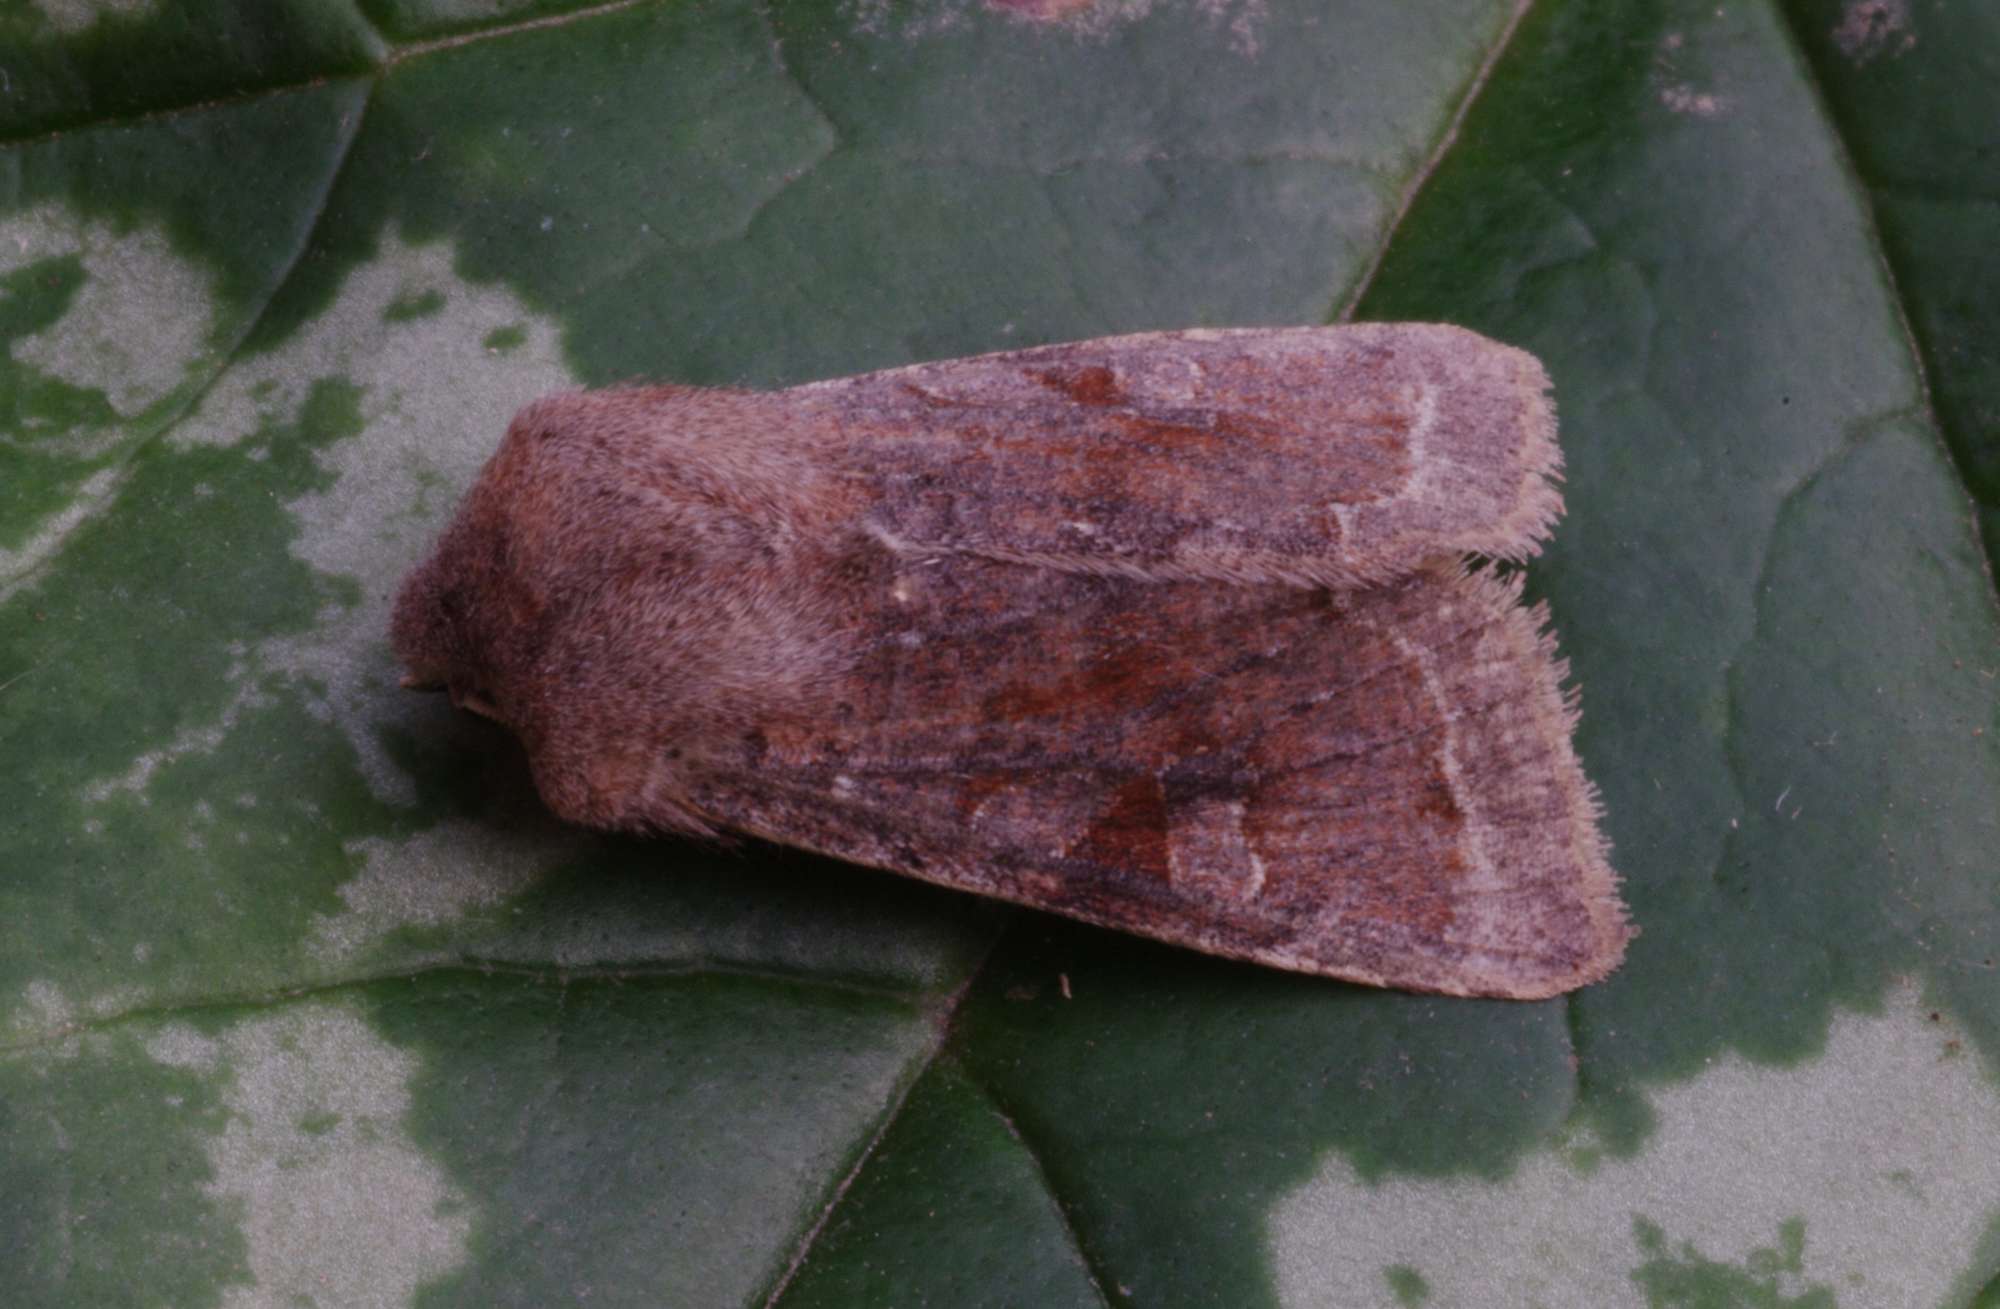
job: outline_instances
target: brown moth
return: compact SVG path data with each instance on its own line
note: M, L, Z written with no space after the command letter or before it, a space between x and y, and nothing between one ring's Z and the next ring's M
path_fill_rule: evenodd
M1576 714L1540 610L1521 606L1518 583L1460 561L1531 556L1560 512L1559 453L1545 372L1531 355L1449 325L1361 324L1338 327L1149 333L914 366L765 393L666 386L554 395L527 406L396 604L393 638L411 685L438 687L521 736L543 798L563 818L600 827L694 834L746 833L1235 958L1377 985L1467 995L1544 998L1601 978L1619 963L1629 932L1598 824L1598 803L1570 744Z

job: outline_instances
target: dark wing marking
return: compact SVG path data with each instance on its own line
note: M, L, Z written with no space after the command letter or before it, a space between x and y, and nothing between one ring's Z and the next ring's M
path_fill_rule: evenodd
M1620 959L1627 931L1599 834L1595 799L1569 744L1574 712L1558 688L1562 670L1514 586L1485 574L1433 569L1389 588L1339 595L1287 587L1155 584L946 557L892 562L855 625L871 642L816 716L756 732L742 757L694 781L690 799L723 825L1199 949L1383 986L1522 998L1552 995L1604 976Z
M1560 510L1558 449L1546 375L1532 356L1460 328L1425 324L1355 324L1335 327L1151 333L921 365L793 388L784 397L810 414L822 460L869 488L865 520L880 540L906 552L949 550L1064 570L1165 579L1205 578L1350 587L1404 575L1431 561L1473 553L1516 560L1535 552Z

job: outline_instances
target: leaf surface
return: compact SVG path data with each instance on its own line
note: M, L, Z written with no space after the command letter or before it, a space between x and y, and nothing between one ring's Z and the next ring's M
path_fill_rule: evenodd
M1986 7L1911 0L1313 3L614 2L32 0L0 10L0 1241L0 1298L11 1304L1546 1305L1977 1305L2000 1270L2000 1087L2000 713L2000 478L1994 92L2000 21ZM388 598L523 401L554 388L644 378L767 386L1011 346L1154 328L1327 321L1342 315L1459 322L1539 354L1562 415L1569 513L1528 583L1550 606L1584 700L1579 750L1598 785L1639 937L1622 972L1568 1000L1524 1005L1383 994L1206 959L792 853L601 838L547 820L506 737L397 685L385 638Z

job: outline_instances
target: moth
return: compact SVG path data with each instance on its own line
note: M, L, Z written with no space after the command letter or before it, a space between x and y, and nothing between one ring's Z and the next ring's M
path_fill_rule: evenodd
M666 385L551 395L524 408L394 607L392 639L411 686L448 689L455 704L501 721L523 741L540 794L558 816L597 827L705 837L745 833L1229 957L1372 985L1463 995L1545 998L1601 978L1619 963L1629 931L1599 824L1599 802L1571 746L1577 708L1545 622L1498 563L1532 556L1560 514L1559 457L1548 379L1534 356L1451 325L1362 325L1146 333L929 363L767 392Z

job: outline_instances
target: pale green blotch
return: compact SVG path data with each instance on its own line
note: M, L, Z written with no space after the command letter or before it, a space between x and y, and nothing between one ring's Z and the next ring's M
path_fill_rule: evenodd
M138 987L113 988L80 1001L65 993L59 985L47 979L35 979L26 984L0 1027L0 1050L40 1044L75 1034L91 1023L106 1019L133 1008L144 996Z
M1833 1287L1807 1281L1803 1267L1807 1239L1803 1220L1793 1218L1781 1224L1773 1245L1752 1252L1739 1266L1711 1260L1691 1242L1675 1242L1655 1224L1641 1217L1633 1219L1634 1238L1647 1259L1632 1275L1653 1305L1670 1306L1709 1304L1777 1309L1835 1309L1838 1300Z
M517 348L525 342L525 333L519 325L511 324L496 329L485 337L483 343L490 351L509 351Z
M423 290L409 294L392 302L385 311L385 316L390 322L425 316L439 312L446 306L443 292L434 286Z
M996 13L1025 26L1062 30L1089 39L1108 39L1122 29L1147 20L1157 7L1156 0L1091 0L1087 3L1051 3L1014 9L991 4L942 4L919 8L900 7L889 0L859 0L852 9L858 29L866 35L880 35L894 23L897 34L912 40L930 39L958 32L979 19L990 21ZM1197 0L1191 7L1226 44L1233 55L1254 59L1262 50L1262 33L1270 14L1267 0Z
M142 804L150 804L147 788L157 772L183 757L210 752L220 747L244 712L267 705L271 700L254 684L248 649L240 642L231 642L226 648L232 659L224 676L240 689L216 721L186 728L167 743L134 757L123 773L91 782L84 789L84 799L91 805L100 805L122 793L133 795ZM85 828L91 835L102 829L102 820L88 820Z
M214 444L254 447L261 434L295 422L315 383L339 382L357 391L361 431L315 454L335 482L288 505L300 527L291 552L317 570L352 582L356 604L330 606L312 632L265 641L254 653L257 666L288 675L313 711L340 726L355 750L371 790L388 803L409 804L415 787L382 750L379 731L403 721L409 704L386 643L390 609L399 579L418 561L498 442L516 409L540 395L579 384L561 359L559 329L498 285L476 285L458 277L449 243L410 245L389 233L375 258L354 268L331 306L276 350L233 365L171 438L177 445ZM523 344L498 356L483 344L496 329L520 327ZM434 307L419 315L392 311L415 301Z
M8 341L8 353L16 368L98 395L119 421L106 425L84 422L67 431L39 430L32 409L13 430L0 426L0 441L44 457L85 462L102 459L135 434L129 424L211 363L218 306L209 274L175 252L158 226L139 226L125 232L52 202L0 217L0 277L52 261L75 260L83 280L58 320ZM90 472L68 495L68 503L31 526L10 548L0 548L0 601L5 599L111 497L121 479L116 466Z
M145 803L154 776L179 758L220 748L246 713L285 693L342 731L373 794L392 806L414 804L417 787L386 752L383 731L409 725L424 699L402 689L387 638L391 603L401 576L421 558L520 406L540 395L578 385L561 360L558 330L501 287L473 285L457 277L449 244L410 245L388 234L376 258L353 269L331 306L277 349L235 362L168 437L175 445L231 445L255 459L270 434L296 425L316 384L339 382L358 404L358 432L315 452L332 483L287 505L299 527L291 552L322 573L340 578L351 601L327 605L314 628L235 649L228 678L238 692L213 721L192 725L85 788L85 801L100 804L128 794ZM342 962L401 926L432 926L512 894L564 856L565 839L454 823L397 843L369 839L350 846L361 872L341 890L348 912L316 919L309 948L321 962ZM502 328L518 336L517 348L495 355L485 342ZM431 307L421 315L389 312L415 300Z
M506 821L499 814L480 822L452 819L401 841L367 837L345 847L363 858L362 871L337 888L345 912L315 916L307 949L324 965L349 962L397 930L445 925L475 910L496 906L529 888L545 871L581 854L589 838L538 811ZM454 957L442 949L434 956L440 961Z
M189 365L207 354L217 312L211 276L175 251L160 228L145 224L123 232L102 221L78 217L63 205L49 203L0 218L0 275L52 259L75 258L85 274L67 310L55 323L13 341L9 352L16 362L77 387L102 391L121 418L137 415L189 377ZM95 453L106 444L100 436L75 453Z
M1417 1270L1407 1265L1397 1264L1389 1266L1383 1270L1384 1280L1396 1303L1406 1309L1421 1305L1430 1298L1430 1288L1427 1282Z
M441 1169L413 1142L406 1125L417 1058L381 1038L354 1010L344 1004L308 1002L276 1015L254 1017L211 1035L180 1024L165 1027L147 1042L147 1051L158 1064L210 1072L220 1080L229 1122L205 1149L214 1176L204 1188L221 1212L237 1216L254 1284L229 1287L221 1302L225 1309L270 1305L390 1305L410 1303L419 1285L455 1269L465 1259L472 1215Z
M79 1015L75 1006L63 993L60 987L46 980L38 979L27 984L9 1021L9 1045L20 1044L51 1038L60 1033L72 1030L78 1025Z
M102 507L122 480L119 467L105 467L94 472L69 492L69 502L61 509L41 519L23 541L11 548L0 546L0 601L4 601L23 586L33 572L56 553L67 538Z
M1699 118L1716 118L1732 108L1729 99L1709 86L1707 73L1700 67L1696 53L1690 47L1685 33L1674 31L1666 34L1656 47L1652 71L1653 86L1658 103L1673 114Z
M1913 987L1892 992L1881 1015L1844 1014L1833 1023L1823 1058L1795 1067L1760 1066L1734 1054L1716 1058L1700 1077L1652 1096L1657 1126L1640 1153L1628 1159L1591 1151L1591 1142L1567 1140L1525 1160L1502 1181L1391 1178L1371 1184L1339 1157L1278 1203L1268 1220L1269 1248L1282 1301L1289 1306L1397 1307L1399 1295L1382 1277L1385 1264L1420 1268L1434 1303L1642 1306L1648 1301L1634 1273L1661 1274L1663 1257L1712 1271L1733 1268L1790 1299L1826 1286L1859 1303L1924 1305L1944 1302L1977 1252L2000 1200L2000 1156L1989 1148L2000 1128L2000 1096L1973 1060L1949 1057L1953 1033L1931 1018ZM1787 1232L1800 1235L1792 1258L1771 1257Z
M62 35L73 35L87 30L105 16L129 16L148 12L156 7L157 0L35 0L36 6L41 9L53 27Z

